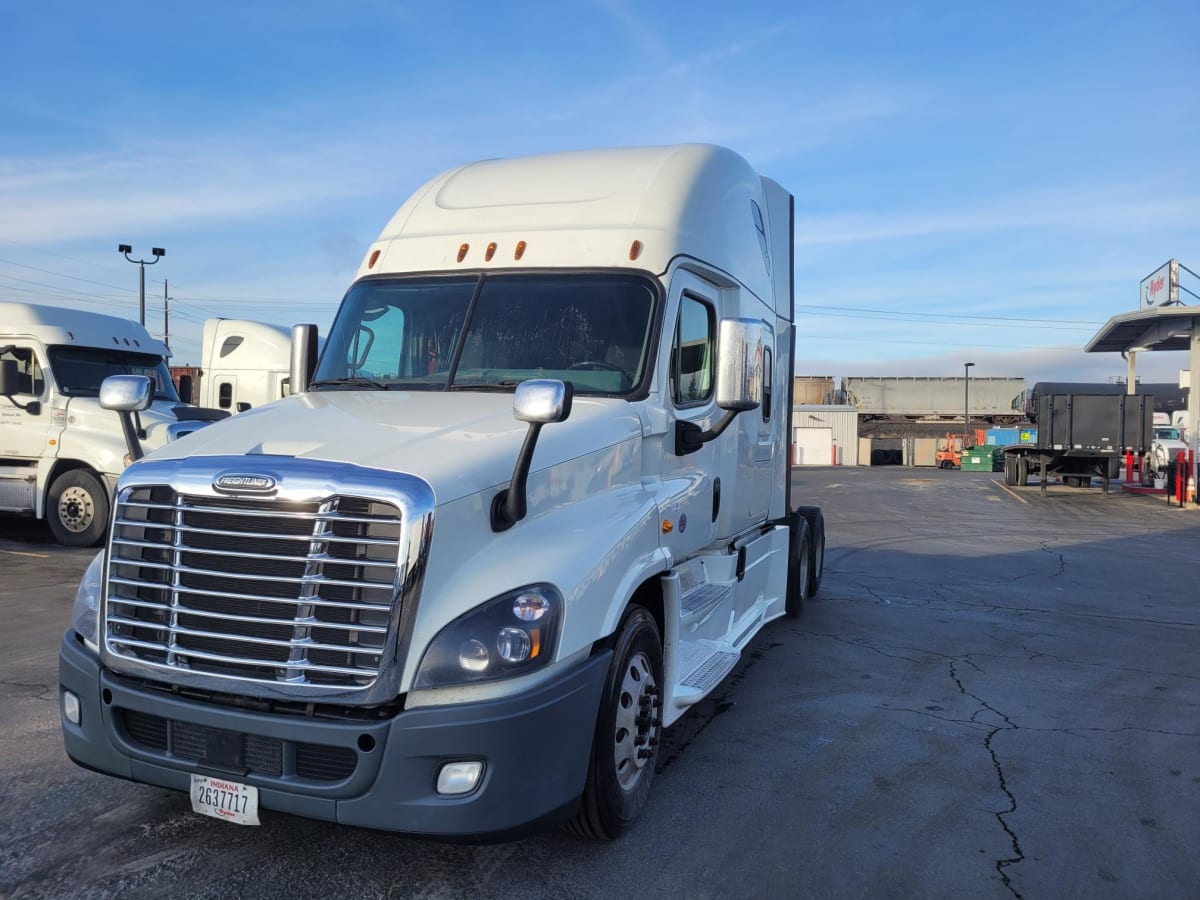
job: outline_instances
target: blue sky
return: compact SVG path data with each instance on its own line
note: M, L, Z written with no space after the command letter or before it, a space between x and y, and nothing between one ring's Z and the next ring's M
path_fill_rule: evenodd
M5 5L5 52L0 58L0 292L5 298L138 315L137 272L115 249L128 242L138 257L161 245L168 255L147 272L148 325L160 334L163 279L169 281L175 363L198 362L200 324L211 314L327 326L367 246L407 195L432 175L469 160L587 147L705 141L730 146L797 196L798 374L956 375L972 359L974 375L1099 380L1126 373L1119 355L1083 355L1079 350L1109 316L1137 308L1139 280L1171 256L1200 272L1200 2L917 3L511 2L505 4L372 2L49 3ZM1141 354L1138 370L1146 380L1174 380L1184 354Z

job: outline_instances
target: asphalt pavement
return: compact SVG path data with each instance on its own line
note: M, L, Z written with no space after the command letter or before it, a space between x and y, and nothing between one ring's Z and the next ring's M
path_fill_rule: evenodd
M261 827L240 827L192 814L187 796L83 771L64 757L58 722L57 651L77 582L92 552L59 548L27 520L0 519L0 878L0 897L427 897L750 897L1195 898L1200 884L1200 511L1168 509L1160 499L1101 495L1099 488L1004 489L997 474L917 469L828 469L795 470L795 500L824 507L829 538L824 585L801 619L774 622L760 634L732 674L665 736L649 806L635 830L610 845L583 842L559 831L492 846L449 845L262 812Z

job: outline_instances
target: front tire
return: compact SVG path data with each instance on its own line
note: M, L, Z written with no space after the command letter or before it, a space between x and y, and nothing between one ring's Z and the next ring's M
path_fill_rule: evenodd
M565 827L579 836L595 840L612 840L629 828L645 806L655 772L655 761L661 732L663 671L661 636L653 616L644 607L632 605L626 613L619 630L601 704L581 806L574 821Z
M59 475L52 484L47 497L46 517L52 534L59 543L66 546L83 547L93 546L101 541L107 528L110 508L108 494L100 480L85 469L74 469Z

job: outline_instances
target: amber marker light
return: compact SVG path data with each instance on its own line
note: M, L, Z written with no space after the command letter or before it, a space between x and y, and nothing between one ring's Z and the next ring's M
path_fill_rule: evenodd
M630 246L629 255L629 259L633 261L637 260L640 256L643 249L643 245L641 241L635 239Z
M375 249L370 255L368 263L368 268L373 268L376 263L377 262L381 252L380 249Z
M461 263L465 258L469 249L469 244L463 243L460 247L457 256L457 262Z
M529 632L529 636L531 640L531 648L529 658L532 659L537 658L540 652L540 629L531 629Z
M674 527L672 522L668 520L663 520L661 524L661 530L663 534L669 534L673 531Z
M521 239L516 245L514 256L514 260L520 260L523 256L527 245L525 241Z
M492 260L497 248L496 242L490 242L487 247L485 253L485 261L490 261Z

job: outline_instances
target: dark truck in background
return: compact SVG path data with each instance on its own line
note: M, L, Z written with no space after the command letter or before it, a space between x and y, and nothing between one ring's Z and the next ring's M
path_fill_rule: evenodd
M1118 475L1122 459L1129 450L1140 459L1153 443L1154 396L1142 394L1041 394L1038 398L1038 440L1036 444L1008 446L1004 448L1005 483L1010 486L1024 486L1030 475L1037 473L1044 493L1050 475L1059 475L1066 484L1079 487L1088 485L1093 477L1101 478L1107 494L1110 480Z

